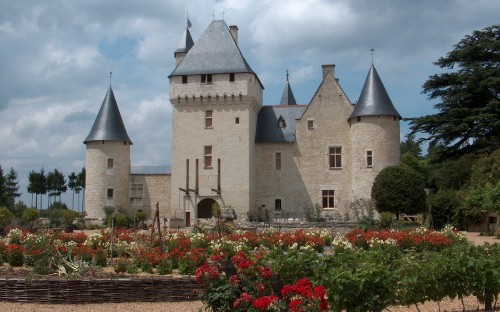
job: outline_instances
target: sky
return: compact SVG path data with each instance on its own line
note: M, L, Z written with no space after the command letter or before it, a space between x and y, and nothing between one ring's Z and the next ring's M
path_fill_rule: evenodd
M190 30L195 42L212 21L224 19L228 25L237 25L239 29L238 44L244 56L264 84L264 105L279 105L288 69L291 86L298 104L308 104L322 79L321 64L336 64L335 74L352 103L357 101L373 58L373 62L396 108L403 117L408 118L434 113L433 105L422 92L422 86L429 76L443 71L432 63L450 51L466 35L499 22L500 0L421 0L258 0L145 0L141 1L125 0L0 0L0 164L6 173L12 167L18 172L23 201L30 206L32 197L26 191L29 171L52 171L56 168L67 175L85 166L85 146L83 142L89 133L109 86L112 71L112 85L128 134L132 141L132 166L171 165L171 106L168 96L168 76L175 68L174 52L186 27L187 12L192 25ZM401 139L408 133L408 123L401 122ZM62 197L72 207L71 191Z

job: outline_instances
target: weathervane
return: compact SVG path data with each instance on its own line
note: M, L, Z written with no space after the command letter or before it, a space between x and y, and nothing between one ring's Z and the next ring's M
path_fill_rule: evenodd
M374 49L373 48L369 51L371 51L371 56L372 64L373 66L373 61Z
M110 86L111 86L112 77L112 73L111 70L109 74Z
M289 79L289 72L287 68L286 73L286 80L288 83Z

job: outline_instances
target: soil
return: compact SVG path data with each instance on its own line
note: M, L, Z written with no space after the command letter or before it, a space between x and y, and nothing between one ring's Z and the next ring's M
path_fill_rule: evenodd
M84 312L98 311L115 312L129 311L132 312L141 312L145 311L152 312L160 311L191 312L203 311L203 304L199 301L193 301L191 302L171 302L151 303L147 302L123 303L95 304L77 304L73 305L67 304L41 304L0 302L0 311L31 312L44 312L61 311ZM444 311L452 312L465 311L469 312L474 311L484 311L483 306L479 303L475 297L464 298L464 309L460 300L444 300L438 303L434 302L428 302L418 305L418 308L414 306L393 306L385 310L392 312L419 312ZM485 243L500 243L500 240L494 236L482 236L477 233L467 233L468 240L477 245L481 245ZM11 276L22 276L26 273L21 270L12 270L8 272L0 271L0 275L5 276L4 274ZM500 311L500 303L497 303L497 308L493 311Z

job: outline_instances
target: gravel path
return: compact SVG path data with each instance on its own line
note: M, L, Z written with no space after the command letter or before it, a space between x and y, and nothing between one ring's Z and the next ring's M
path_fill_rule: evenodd
M199 301L191 302L173 302L151 303L127 303L93 304L77 304L73 305L61 304L41 304L0 302L0 311L5 312L15 311L16 312L45 312L60 311L83 312L103 311L110 312L157 312L167 312L171 311L176 312L194 312L203 311L203 304ZM438 304L434 302L429 302L419 305L420 312L443 311L454 312L463 311L461 300L444 300ZM500 240L493 236L481 236L477 233L467 233L468 240L476 244L481 245L485 243L500 243ZM465 307L466 311L485 311L478 308L485 307L477 302L476 297L469 297L464 299ZM409 312L418 311L415 306L406 307L400 306L394 306L386 310L392 312ZM498 307L495 311L500 311ZM500 303L496 303L499 307Z

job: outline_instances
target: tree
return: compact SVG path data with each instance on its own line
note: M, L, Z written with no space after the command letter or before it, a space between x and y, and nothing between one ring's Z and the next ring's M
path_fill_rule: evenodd
M406 136L406 140L401 142L400 145L400 154L403 155L408 153L418 159L422 159L422 151L421 144L417 141L415 139L415 134L409 134Z
M7 197L6 182L2 167L0 166L0 206L6 206L7 202Z
M19 193L19 189L17 173L11 166L9 172L5 178L5 183L6 195L7 201L6 206L12 211L14 207L16 199L17 198L21 196L21 193Z
M74 198L75 190L77 189L78 185L77 180L78 178L75 172L73 171L68 177L68 187L71 191L72 189L72 210L74 210Z
M491 183L493 184L500 180L500 149L495 151L489 155L484 156L477 160L472 167L471 173L470 184L471 187L476 187L485 185L487 183Z
M1 207L0 205L0 228L4 229L7 225L9 225L13 217L13 216L12 212L5 207Z
M415 171L407 168L394 166L383 169L376 177L372 187L371 196L375 201L376 208L379 213L385 211L394 213L398 218L400 213L413 214L424 212L426 207L425 204L426 197L425 190L425 183L422 177Z
M439 155L441 159L456 158L465 154L481 155L500 148L500 103L499 99L500 89L500 25L493 25L482 30L476 31L462 39L446 57L442 57L434 64L442 68L446 68L451 71L430 76L423 86L423 93L428 95L429 100L439 99L441 101L433 106L439 111L435 114L410 119L410 127L412 135L418 132L429 134L418 141L426 141L444 147Z
M83 212L84 210L84 205L85 191L86 171L84 166L79 174L78 172L78 188L81 190L83 190L82 209L81 211ZM76 193L79 194L79 191Z

